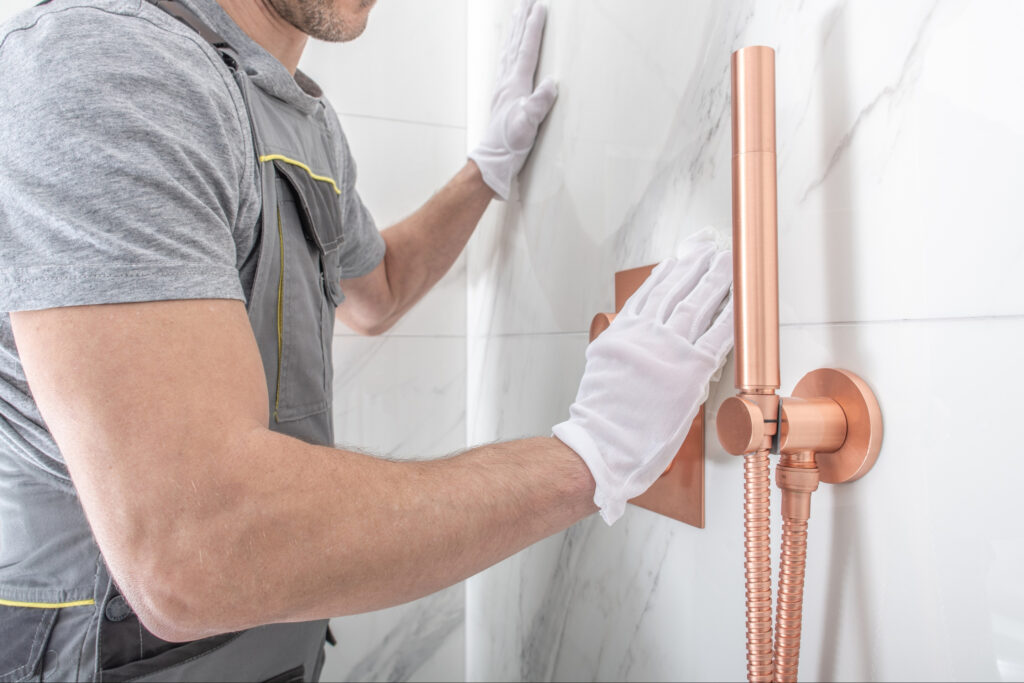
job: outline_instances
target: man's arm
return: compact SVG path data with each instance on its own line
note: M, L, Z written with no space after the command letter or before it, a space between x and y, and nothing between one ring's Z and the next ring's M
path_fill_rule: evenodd
M260 356L242 303L228 300L193 300L62 308L10 314L18 348L35 400L67 463L97 541L116 581L146 626L162 639L185 640L272 622L307 620L375 609L407 601L450 585L593 512L594 481L582 459L555 438L538 438L481 447L447 459L430 462L392 462L342 450L313 446L267 430L267 398Z
M549 76L533 87L547 10L535 0L522 0L512 18L512 29L501 59L492 105L490 122L481 139L469 155L471 161L436 195L416 213L382 233L387 246L384 262L366 276L345 280L346 301L337 311L337 318L353 329L364 334L375 334L385 331L422 297L448 270L468 240L488 203L495 195L507 200L514 179L522 168L535 142L539 127L553 105L557 92L554 79Z
M469 161L448 184L414 214L381 232L386 245L385 259L371 273L342 282L347 298L337 310L337 318L353 330L365 334L378 334L388 329L432 288L449 269L463 249L494 193L484 182L475 162Z

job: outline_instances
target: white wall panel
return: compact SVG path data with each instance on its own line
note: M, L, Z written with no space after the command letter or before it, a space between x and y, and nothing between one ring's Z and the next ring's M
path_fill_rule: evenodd
M882 406L886 435L877 467L855 485L821 487L812 502L801 675L804 680L1019 680L1024 673L1024 597L1016 577L1024 557L1024 524L1016 491L1024 471L1010 444L1024 364L1018 349L1024 336L1023 241L1015 198L1024 182L1022 98L1013 69L1016 37L1024 28L1019 2L654 2L552 0L539 72L558 76L561 92L512 202L492 207L468 254L469 438L473 442L541 432L563 418L582 371L582 346L592 314L611 307L613 271L666 258L683 238L708 224L730 233L729 54L741 45L776 46L783 393L810 369L829 365L857 371L872 385ZM701 531L635 508L610 530L593 517L473 578L467 589L467 673L469 680L735 680L745 676L742 545L742 461L720 451L712 427L707 435L707 528ZM513 2L469 6L469 87L469 134L486 123L492 60ZM711 397L709 421L732 390L731 364ZM778 493L773 521L778 554Z

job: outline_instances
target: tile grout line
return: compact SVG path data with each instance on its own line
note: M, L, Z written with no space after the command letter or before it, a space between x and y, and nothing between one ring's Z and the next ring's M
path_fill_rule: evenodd
M467 125L460 125L430 122L390 117L342 112L338 112L339 117L347 117L365 120L379 121L423 126L446 129L466 131Z
M468 337L464 334L395 334L373 335L362 335L354 333L333 334L333 339L358 339L375 340L398 339L465 339Z
M971 322L1024 319L1024 314L1007 314L1005 315L958 316L944 316L921 318L905 318L837 321L798 322L781 324L780 328L793 327L822 327L841 326L876 325L902 323Z
M975 322L1015 320L1024 319L1024 313L1004 315L916 318L900 318L890 319L781 323L780 328L839 327L844 326L897 324ZM413 333L384 335L375 338L385 338L463 339L507 338L537 336L576 336L589 334L589 330L578 330L576 331L557 331L513 332L493 334L468 333L464 334L419 334ZM334 334L335 338L351 337L369 339L374 338L356 334Z

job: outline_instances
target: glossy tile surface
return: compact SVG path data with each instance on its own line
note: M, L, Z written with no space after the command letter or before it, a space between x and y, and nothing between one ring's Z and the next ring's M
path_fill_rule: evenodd
M561 590L565 579L575 574L564 566L571 557L564 549L573 546L573 530L534 545L467 581L467 680L547 680L538 659L555 652L571 592ZM566 417L585 363L583 355L588 339L586 334L555 334L468 338L469 377L467 411L469 443L550 435L550 427Z
M357 188L381 229L414 212L465 163L465 0L390 0L372 9L366 34L343 46L310 42L302 65L322 86L338 112L359 169ZM338 324L334 341L336 434L340 443L389 457L420 458L444 455L465 446L465 261L461 258L439 284L384 337L360 338ZM463 624L464 586L460 584L427 598L379 612L331 620L340 645L328 649L323 680L384 681L455 681L464 679L465 641Z
M372 117L341 114L339 118L358 166L357 189L363 201L370 210L379 228L383 229L406 217L417 209L445 184L466 163L464 129L388 120Z
M517 199L493 207L468 253L469 441L509 438L549 427L564 417L582 371L583 336L595 312L611 310L614 271L663 259L688 235L707 225L730 232L729 53L750 43L776 46L783 392L815 367L836 366L862 374L878 395L885 424L885 440L876 468L857 484L821 488L812 501L801 670L802 680L1019 680L1024 673L1024 597L1017 578L1024 559L1024 525L1015 491L1024 470L1010 443L1024 363L1018 349L1024 336L1023 239L1016 210L1016 191L1024 182L1022 104L1014 73L1016 36L1024 29L1023 6L1012 2L646 2L561 0L552 3L539 71L559 76L560 96L522 178ZM745 676L742 545L742 461L721 451L712 431L706 442L707 528L702 532L634 507L611 529L593 517L471 579L466 590L468 680L737 680ZM512 2L469 5L470 70L468 138L486 121L491 59ZM722 400L733 393L730 365L708 404L710 425ZM777 558L779 518L775 492L773 526Z
M1015 267L1024 251L1015 204L1024 139L1020 92L1011 86L1016 36L1024 27L1024 7L1014 2L722 2L596 2L565 0L552 3L539 72L558 76L561 93L520 182L520 200L496 207L489 217L492 226L474 242L470 267L470 310L490 334L586 330L591 311L608 300L608 272L662 259L687 235L708 224L730 231L729 53L740 46L762 43L776 46L782 317L784 323L1024 314L1022 269ZM492 71L485 51L500 41L507 2L470 6L470 62L482 65L469 76L469 139L486 121Z
M389 0L377 4L370 12L366 30L358 39L342 44L330 44L310 40L300 66L322 86L339 113L354 114L456 127L465 126L466 22L466 0Z
M337 336L334 341L335 399L334 411L336 440L340 446L391 458L419 459L446 455L465 446L466 367L465 339L421 336L375 337ZM376 612L333 619L331 627L339 642L338 647L328 648L323 680L347 681L464 680L464 585L458 584L443 591L408 604Z
M334 341L334 413L336 442L340 445L350 445L359 450L396 458L425 458L446 455L464 446L466 390L465 340L458 338L416 337L336 337Z
M357 190L380 228L384 229L414 212L449 181L465 163L465 131L461 129L346 115L341 115L340 119L358 166ZM429 335L464 336L466 327L465 308L465 258L461 256L441 281L397 323L390 333L396 335ZM344 325L337 325L335 334L352 334Z
M794 326L782 329L783 390L790 390L805 370L827 366L847 368L869 379L884 412L885 438L877 466L861 482L843 486L822 486L812 501L801 670L806 680L1015 680L1024 665L1024 595L1016 575L1024 555L1024 533L1016 487L1024 478L1024 461L1006 455L1006 428L1016 417L1002 377L1024 377L1024 360L1016 350L1024 333L1024 318L1002 320ZM468 614L470 680L729 680L743 677L742 462L724 453L712 436L707 442L707 530L701 531L634 507L611 529L594 517L470 580ZM500 438L562 419L560 406L539 409L514 401L545 383L542 375L503 385L504 373L492 373L495 416L470 415L472 424L491 423ZM515 355L546 359L562 355L570 366L574 350L557 335L538 335L509 342L503 338L486 342L524 349L497 360L515 368ZM730 364L724 381L712 389L710 420L722 400L732 394ZM985 346L989 353L965 364L965 351ZM778 553L778 493L774 493L773 534Z
M553 334L494 337L470 337L467 341L467 438L470 443L549 435L552 426L568 417L568 408L576 394L577 384L585 363L584 353L588 340L587 334Z
M459 584L450 588L412 603L370 613L332 620L331 627L338 640L338 646L326 648L327 656L321 681L463 681L464 639L464 586Z

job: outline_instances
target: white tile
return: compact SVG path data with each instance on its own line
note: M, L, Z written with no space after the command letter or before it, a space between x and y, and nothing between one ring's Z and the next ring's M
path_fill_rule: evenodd
M378 3L371 11L364 35L346 44L328 44L312 40L307 46L300 67L317 81L340 113L353 114L460 127L465 125L466 21L466 0L390 0Z
M586 334L557 334L495 337L470 336L467 340L468 381L467 388L467 440L469 445L494 441L537 436L550 436L551 427L566 418L585 364L584 354L588 339Z
M554 334L492 337L470 336L467 341L469 375L467 403L468 440L470 444L535 436L548 436L552 426L566 417L584 367L587 334ZM558 534L532 546L468 580L466 620L467 681L545 680L538 658L523 654L547 652L546 638L555 638L568 591L554 596L546 588L568 556L562 552L564 534ZM537 621L542 623L542 638L524 639L529 627Z
M446 455L465 446L465 338L339 336L334 339L334 410L336 438L340 445L384 456L419 459ZM464 585L459 584L426 598L385 610L332 620L332 629L340 644L328 649L322 681L464 680Z
M1021 107L1024 99L1018 90L999 86L1009 77L1005 66L1013 58L1006 40L1024 27L1024 11L1018 3L948 3L928 11L909 3L886 7L887 21L877 22L877 4L855 2L836 9L826 26L829 41L778 61L780 70L816 55L814 73L808 73L804 92L780 100L780 208L780 249L782 264L782 319L791 322L860 320L1021 314L1024 302L1017 294L1024 282L1017 264L1024 253L1024 238L1013 210L1017 189L1024 180L1024 167L1015 161L1024 151L1024 123L1006 113ZM870 39L878 49L861 48Z
M463 337L466 330L466 258L463 253L454 263L448 273L439 280L422 299L413 306L385 335ZM337 334L351 334L350 330L342 324L336 326Z
M327 654L321 681L465 681L464 598L464 585L460 583L430 596L404 605L365 614L331 619L331 628L338 642L338 646L325 648Z
M464 130L343 115L340 119L358 166L357 190L380 228L384 229L413 213L449 181L466 162ZM463 335L465 331L465 258L460 256L450 270L428 294L396 324L390 333L401 335ZM353 334L343 324L336 327L336 334Z
M468 277L470 329L495 334L586 330L592 315L610 303L613 270L654 262L672 254L681 239L709 223L728 234L731 223L729 52L742 45L765 43L777 47L777 90L781 315L785 323L1024 314L1023 231L1019 230L1014 193L1024 180L1024 124L1014 113L1024 107L1024 94L1012 87L1015 37L1024 27L1024 11L1018 3L765 2L752 9L740 3L594 3L567 0L552 4L539 71L559 77L561 93L521 179L519 199L492 208L488 228L471 242ZM490 65L486 63L504 22L504 5L470 9L470 72L469 138L486 123Z
M550 680L551 660L560 654L559 644L562 640L569 603L573 598L571 582L581 569L578 565L579 552L572 552L593 522L588 521L539 542L466 581L467 681L527 681ZM507 619L497 618L502 613Z
M1024 479L1024 461L1013 456L1007 437L1016 417L1016 389L1024 375L1018 340L1024 338L1024 318L998 320L795 326L782 329L783 392L788 392L805 372L821 366L842 367L861 374L877 393L886 426L882 450L875 468L857 483L840 486L822 485L812 500L801 673L807 680L1013 679L1024 664L1024 638L1020 638L1024 594L1017 578L1024 555L1024 528L1015 487ZM706 438L707 529L698 530L634 507L610 530L593 517L566 533L472 580L468 588L467 627L490 659L469 654L471 679L495 680L512 673L544 680L734 680L744 675L742 532L742 460L721 451L712 432ZM489 424L497 437L524 410L506 397L528 394L546 381L540 372L495 390L491 417L471 416L474 425ZM561 335L537 335L514 342L540 359L556 353L543 347ZM722 399L732 394L730 363L725 380L712 391L710 424ZM570 377L548 381L549 391L564 397L575 389ZM773 493L773 547L778 554L778 493ZM477 401L475 412L488 412L486 401Z
M706 193L696 194L668 175L674 168L703 175L706 163L693 157L707 155L709 112L679 105L706 91L708 77L692 70L706 47L701 28L717 11L716 7L664 1L645 3L643 13L628 3L605 3L599 9L589 3L568 0L551 6L537 75L556 75L560 94L521 176L517 196L505 204L491 206L486 225L471 242L469 253L469 313L471 330L495 334L586 331L594 315L611 307L614 270L653 262L670 255L678 242L709 223L728 221L728 188L721 189L721 203ZM478 66L470 75L470 114L468 138L473 139L488 121L492 62L507 23L505 4L499 4L491 15L484 6L470 6L470 63Z
M341 114L339 118L358 167L357 190L381 229L406 217L417 209L446 184L466 162L465 132L461 129L385 120Z
M458 590L464 596L452 618L458 619L457 625L437 648L429 651L429 658L413 672L409 679L410 683L429 683L446 681L459 682L465 681L466 641L464 603L465 585L461 584L451 590Z
M558 653L557 645L572 594L570 589L576 555L564 549L578 543L581 525L536 544L467 581L467 680L549 680L551 655ZM587 334L552 334L491 337L475 336L468 337L469 375L467 410L469 443L549 435L551 426L566 418L583 370ZM514 619L496 618L500 615L515 615Z
M521 597L518 580L522 573L522 558L536 548L538 544L466 580L466 681L516 681L523 680L522 672L521 640L522 623L520 603ZM498 614L515 615L513 619L502 620L497 618Z
M340 445L395 458L424 458L441 456L463 448L465 444L466 370L465 340L457 338L407 337L346 337L334 338L334 413L336 442Z

